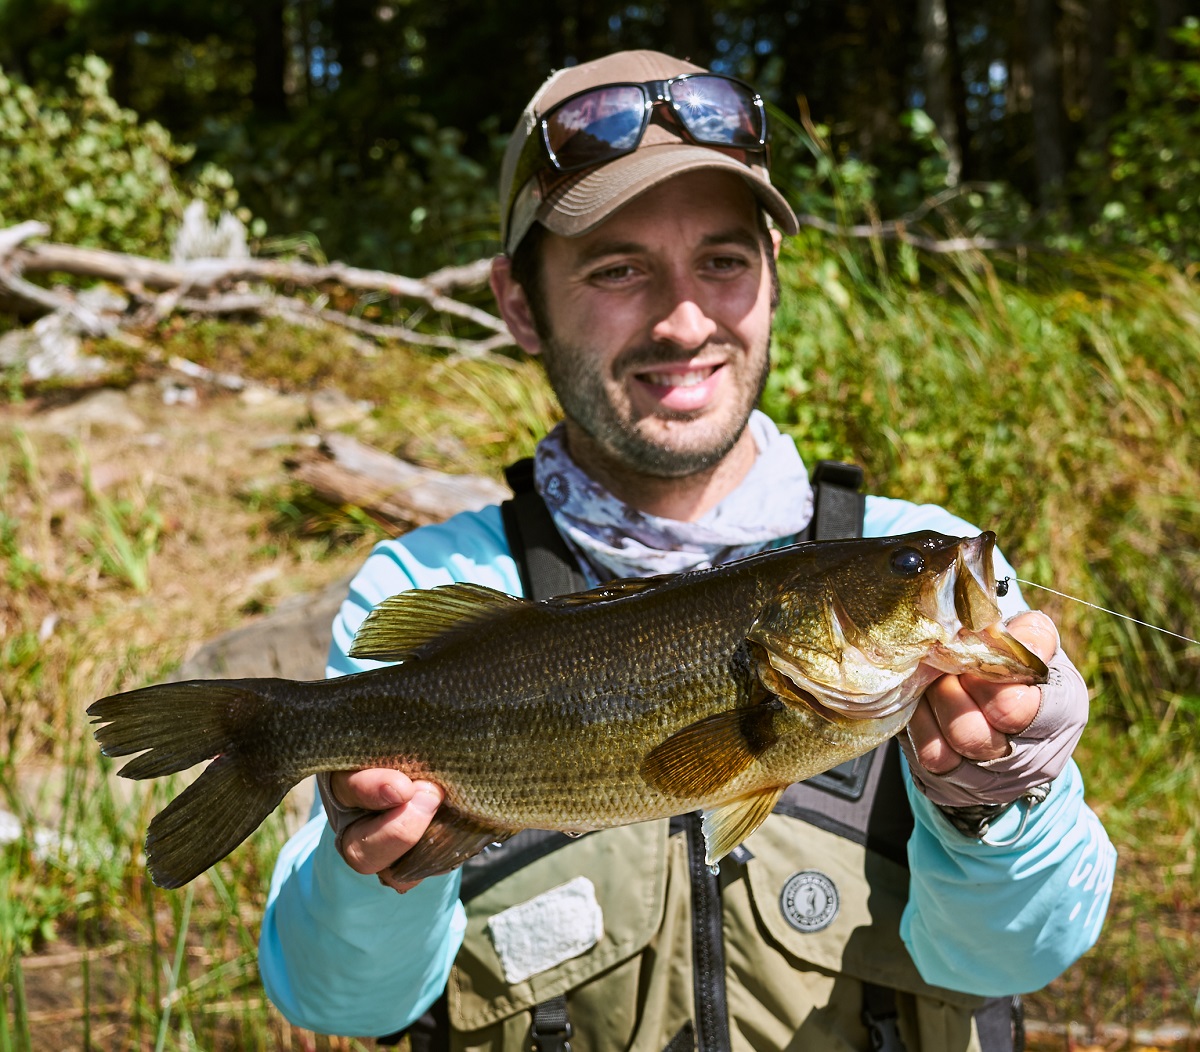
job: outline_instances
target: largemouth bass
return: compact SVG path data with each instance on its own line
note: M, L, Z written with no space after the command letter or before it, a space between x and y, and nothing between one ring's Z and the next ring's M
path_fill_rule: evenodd
M864 753L905 727L923 691L941 673L972 672L998 680L1045 682L1046 666L999 625L991 532L967 540L926 532L897 537L798 544L704 571L618 582L538 603L464 583L394 595L371 612L356 636L350 655L398 663L338 679L308 682L268 679L193 681L148 687L100 699L89 708L103 752L111 757L140 753L120 773L136 779L166 775L212 759L201 775L150 822L146 845L150 874L158 886L178 888L224 857L258 827L299 780L321 771L387 766L441 785L446 796L428 832L391 870L399 882L447 872L487 846L528 827L578 833L703 809L708 862L716 863L761 824L787 786Z

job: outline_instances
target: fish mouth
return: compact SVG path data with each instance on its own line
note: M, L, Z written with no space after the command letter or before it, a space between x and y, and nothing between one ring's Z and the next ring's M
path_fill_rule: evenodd
M1001 612L996 600L996 583L993 559L997 535L990 531L985 531L976 537L965 540L960 544L957 555L953 600L955 611L962 626L970 631L980 631L1001 620Z
M951 674L967 671L998 681L1033 683L1045 683L1048 673L1045 663L1006 630L1002 623L1002 613L996 600L996 582L993 557L997 537L990 530L961 542L957 553L954 574L948 574L939 591L938 604L941 612L936 616L942 623L957 629L951 642L930 658L932 667Z

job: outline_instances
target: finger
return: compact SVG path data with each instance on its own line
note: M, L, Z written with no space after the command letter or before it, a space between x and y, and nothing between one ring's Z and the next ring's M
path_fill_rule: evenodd
M358 771L343 771L332 773L330 783L335 799L343 807L359 808L381 811L402 805L410 800L414 791L414 783L403 772L385 768L375 768Z
M391 865L418 842L427 830L442 800L442 790L429 782L414 782L411 798L404 804L352 823L343 833L341 839L342 856L355 871L365 874L378 873Z
M925 697L950 748L963 757L976 761L996 759L1008 754L1009 743L1005 732L993 726L967 691L959 676L947 675L937 680L926 692Z
M962 762L962 757L950 747L926 698L921 698L907 727L907 734L918 762L925 770L933 774L947 774Z
M973 676L963 675L960 679L961 686L978 708L980 712L993 729L1005 735L1019 734L1029 727L1037 715L1042 703L1042 693L1039 685L1003 684L983 680Z
M1037 715L1042 703L1042 692L1038 685L995 682L965 673L960 679L963 687L993 727L1006 734L1019 734L1029 727ZM1053 621L1042 612L1028 611L1014 617L1006 626L1011 634L1046 662L1050 661L1059 645L1059 636Z
M1040 611L1024 611L1008 621L1006 625L1008 632L1039 656L1044 662L1048 662L1053 656L1059 645L1059 633L1052 619Z

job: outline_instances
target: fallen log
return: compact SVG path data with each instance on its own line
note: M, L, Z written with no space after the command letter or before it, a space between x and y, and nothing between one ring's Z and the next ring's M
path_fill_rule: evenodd
M293 477L310 487L323 500L336 505L351 504L378 518L402 528L440 521L461 511L474 510L506 499L511 493L502 483L479 476L449 474L411 464L342 433L325 433L318 448L287 461Z

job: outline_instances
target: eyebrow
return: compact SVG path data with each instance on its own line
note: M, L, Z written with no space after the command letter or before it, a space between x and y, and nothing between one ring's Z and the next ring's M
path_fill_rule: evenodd
M576 261L577 265L585 266L597 260L610 255L638 254L646 251L646 245L636 241L609 241L601 240L584 249ZM701 247L709 247L732 244L756 250L761 246L761 240L757 231L752 232L743 227L736 227L706 235L701 241Z

